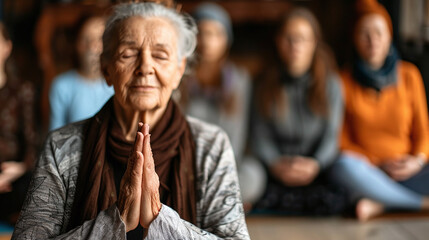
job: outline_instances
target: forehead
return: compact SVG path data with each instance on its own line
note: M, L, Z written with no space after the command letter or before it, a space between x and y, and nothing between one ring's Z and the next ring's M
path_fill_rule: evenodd
M93 35L100 35L103 33L104 29L104 22L103 18L99 17L94 17L89 19L84 23L84 24L81 29L80 35L82 36Z
M130 17L132 18L125 19L119 26L118 34L119 38L119 44L126 42L134 42L137 44L150 43L155 44L176 45L177 39L177 35L176 31L174 27L167 19L155 17L144 18L142 17Z
M285 36L286 35L303 35L314 36L314 32L313 28L308 20L302 17L292 17L284 23L281 29L281 35Z
M388 28L386 20L381 15L377 14L370 14L361 18L359 22L358 26L360 30L367 29L372 29L376 28L379 29L383 29L388 30Z
M198 23L198 27L200 30L207 31L219 31L225 32L225 30L222 24L217 21L208 19L207 20L203 20Z

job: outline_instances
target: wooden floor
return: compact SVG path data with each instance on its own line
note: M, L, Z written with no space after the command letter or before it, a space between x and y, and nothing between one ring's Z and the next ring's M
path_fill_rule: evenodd
M366 223L360 223L356 220L352 219L346 219L337 217L333 218L310 218L288 217L273 217L251 216L246 219L250 235L252 240L429 240L429 217L410 218L396 217L385 218L373 220ZM0 240L10 239L10 235L6 234L0 234Z
M9 234L0 234L0 240L7 240L11 239L11 235Z
M346 219L337 217L333 218L323 218L271 217L251 216L247 218L248 229L252 240L347 240L429 240L429 218L387 218L377 219L364 223L360 223L356 220L352 219Z

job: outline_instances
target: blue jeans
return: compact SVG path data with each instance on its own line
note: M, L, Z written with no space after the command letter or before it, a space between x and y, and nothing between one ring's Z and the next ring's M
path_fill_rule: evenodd
M417 174L406 181L398 182L389 177L387 174L377 167L370 164L356 156L352 156L347 154L342 154L339 159L333 165L329 174L333 181L344 187L349 191L352 202L362 198L368 198L383 204L387 210L417 210L421 209L422 201L423 197L429 196L429 165L427 165Z

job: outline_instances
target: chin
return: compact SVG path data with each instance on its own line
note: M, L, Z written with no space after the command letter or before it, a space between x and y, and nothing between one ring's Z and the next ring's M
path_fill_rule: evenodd
M129 102L132 108L138 111L149 111L154 110L159 107L160 107L158 101L157 101L152 97L141 97L134 99L130 99L130 101Z
M370 57L369 59L368 57L367 63L371 66L383 66L384 62L384 60L379 59L381 58L375 57Z

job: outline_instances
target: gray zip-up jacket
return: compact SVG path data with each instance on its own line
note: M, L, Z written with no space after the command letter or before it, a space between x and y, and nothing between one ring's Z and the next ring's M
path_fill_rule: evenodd
M66 232L67 227L70 219L72 206L75 193L78 168L81 159L83 144L85 137L83 133L84 126L88 119L51 132L48 137L34 173L21 214L14 231L12 239L126 239L126 228L115 205L99 213L95 219L87 221L81 226ZM150 225L146 239L249 239L242 206L234 156L228 137L220 128L189 117L187 119L194 137L196 145L197 203L197 224L195 225L181 219L175 211L164 204L158 216Z
M326 82L326 95L328 107L328 113L326 117L321 117L313 112L308 101L308 89L310 88L312 81L310 73L298 79L287 79L283 84L282 90L285 96L283 105L288 107L283 112L279 111L277 106L272 106L269 117L265 117L258 113L258 108L253 112L252 127L253 132L252 141L253 150L257 156L269 166L275 163L281 156L303 156L312 157L316 159L321 167L321 169L325 169L333 163L339 151L339 147L338 140L343 118L343 103L341 87L338 75L331 75Z

